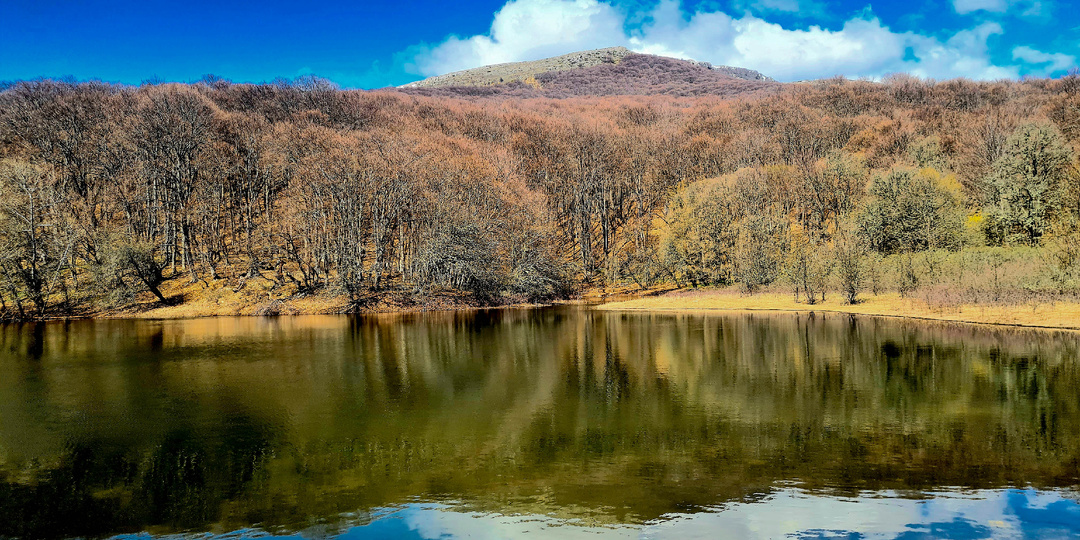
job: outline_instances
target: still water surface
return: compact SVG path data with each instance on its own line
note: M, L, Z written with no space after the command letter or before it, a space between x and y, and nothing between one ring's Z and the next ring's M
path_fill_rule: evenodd
M1080 532L1080 334L1013 330L831 315L662 315L606 313L574 308L358 317L223 318L176 321L94 321L0 326L0 538L140 537L209 533L238 539L275 535L356 538L1077 538Z

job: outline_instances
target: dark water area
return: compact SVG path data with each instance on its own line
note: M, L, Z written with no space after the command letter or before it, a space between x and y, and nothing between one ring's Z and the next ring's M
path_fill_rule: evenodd
M1080 334L827 315L760 314L664 315L605 313L576 307L353 317L218 318L171 321L84 321L0 326L0 538L215 536L244 539L266 536L369 538L1080 538Z

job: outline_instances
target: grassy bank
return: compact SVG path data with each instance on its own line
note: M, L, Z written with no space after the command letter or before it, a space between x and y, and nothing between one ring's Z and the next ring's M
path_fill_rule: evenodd
M658 295L604 304L599 309L611 311L707 311L714 310L747 311L760 310L802 312L832 312L879 316L916 318L971 323L1072 329L1080 329L1080 302L1068 301L1041 302L1034 300L1012 304L977 304L935 305L916 297L904 297L897 293L861 296L859 302L853 305L845 304L839 295L826 296L826 301L812 305L796 302L790 293L770 292L748 295L736 288L678 290Z
M261 316L400 312L480 308L478 303L467 295L450 291L427 294L418 294L394 289L375 294L354 301L346 295L327 290L312 294L302 294L294 290L275 289L261 280L254 280L241 287L232 287L221 282L191 282L186 279L171 279L160 287L168 302L161 302L148 293L142 293L132 302L108 308L71 314L74 318L127 318L172 319L223 316Z

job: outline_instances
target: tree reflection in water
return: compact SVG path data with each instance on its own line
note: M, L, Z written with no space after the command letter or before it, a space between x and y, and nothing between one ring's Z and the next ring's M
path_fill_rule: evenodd
M184 321L101 321L0 327L0 516L0 536L53 538L142 532L225 531L253 527L280 533L319 527L356 534L401 523L402 516L484 516L476 522L497 528L529 515L536 524L600 527L609 534L676 536L734 526L728 520L777 511L806 522L786 532L811 537L868 533L887 517L975 500L952 494L983 490L983 502L936 520L916 518L882 533L896 537L1005 534L993 524L1061 523L1057 530L1077 530L1075 490L1080 482L1080 341L1076 334L998 329L829 315L632 315L561 308L383 316L208 319ZM816 518L840 510L881 517L852 527ZM1011 487L1064 491L999 491ZM825 504L806 516L797 510Z

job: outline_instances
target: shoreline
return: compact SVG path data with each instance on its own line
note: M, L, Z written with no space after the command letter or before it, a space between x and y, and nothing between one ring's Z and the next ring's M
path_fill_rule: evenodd
M372 298L371 303L359 307L352 305L346 297L334 295L316 295L257 300L253 298L208 298L200 295L175 305L163 305L158 302L143 302L117 309L2 323L137 319L150 320L173 320L224 317L269 317L323 315L376 315L479 311L493 309L534 308L564 305L574 305L605 312L644 313L822 313L991 326L1001 328L1018 328L1080 332L1080 301L1034 302L1023 304L969 304L953 306L930 306L925 301L892 293L862 296L856 305L844 304L835 293L825 301L813 304L795 302L790 293L765 292L749 295L733 288L678 289L657 288L640 291L621 289L596 289L586 292L579 298L543 303L516 303L481 305L454 294L437 293L426 297L403 297L393 294Z
M131 319L154 320L174 320L225 317L278 317L330 315L339 316L413 314L435 312L466 312L492 309L541 307L548 304L524 304L520 303L484 305L450 301L437 297L429 303L404 304L381 301L359 309L354 307L343 297L330 297L317 296L246 305L241 307L223 306L217 310L215 306L182 304L175 306L158 306L140 311L122 310L69 318L65 320L116 320Z
M217 317L268 317L298 315L347 315L424 312L453 310L460 311L522 304L485 305L468 296L452 291L434 291L425 295L394 289L369 294L355 301L342 294L335 294L324 291L311 294L298 294L294 291L274 292L263 284L249 284L242 288L231 288L226 283L186 282L179 280L170 280L160 288L169 302L162 302L142 291L135 301L112 307L97 306L71 313L1 321L5 323L44 321L108 320L128 319L169 320Z
M202 309L186 310L180 314L169 309L176 306L162 306L143 311L119 310L40 318L14 319L0 319L0 325L45 322L51 323L58 322L124 320L164 321L243 317L260 318L319 316L358 316L403 315L445 312L465 312L498 309L525 309L546 307L563 303L558 302L547 304L530 304L460 305L452 306L434 305L412 306L389 306L384 309L370 309L353 311L343 310L307 310L297 309L293 306L285 311L272 313L254 313L250 309L234 310L210 311Z
M1064 302L990 305L970 304L947 307L933 307L916 298L904 298L894 293L862 297L859 303L852 305L842 304L837 294L823 303L812 304L796 303L788 293L762 293L747 295L725 289L705 290L691 290L681 289L665 294L603 304L594 308L602 311L632 313L737 313L741 312L794 313L825 313L922 321L1047 330L1080 331L1080 302Z
M374 315L437 312L458 312L513 308L532 308L559 305L593 306L613 300L633 299L652 294L661 294L675 289L664 287L643 291L625 288L587 289L575 298L536 303L505 297L506 303L485 303L465 294L451 290L435 290L423 295L412 291L390 288L377 292L370 292L358 302L353 302L347 295L324 292L298 294L293 291L274 292L266 283L253 282L242 288L233 288L224 282L189 282L176 278L165 281L160 290L172 303L164 303L152 297L149 292L141 292L136 300L120 306L91 308L73 313L51 315L42 318L8 319L0 318L0 324L31 322L140 319L145 320L170 320L221 317L265 317L319 315Z

